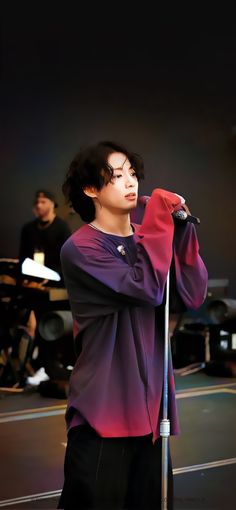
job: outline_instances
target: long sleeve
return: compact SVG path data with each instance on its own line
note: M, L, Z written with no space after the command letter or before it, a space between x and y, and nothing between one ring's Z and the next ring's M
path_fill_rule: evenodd
M199 253L199 245L195 228L193 224L188 223L184 226L180 226L175 229L173 248L177 289L186 307L194 309L199 307L203 302L206 296L207 289L208 275L207 270Z
M197 237L197 233L194 225L184 221L183 225L175 223L173 245L173 255L171 267L171 292L174 294L172 303L176 302L178 310L184 310L183 306L186 308L198 308L203 302L206 296L207 289L208 275L205 265L199 253L199 245ZM144 223L146 212L148 209L150 198L149 196L142 196L139 200L137 208L131 214L131 219L139 223Z

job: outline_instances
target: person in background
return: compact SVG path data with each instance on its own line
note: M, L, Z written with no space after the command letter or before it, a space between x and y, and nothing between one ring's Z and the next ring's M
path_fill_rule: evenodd
M33 211L36 218L23 226L20 237L19 260L21 265L26 257L42 262L46 266L56 271L61 275L60 250L65 241L70 236L71 232L66 222L56 215L57 202L53 193L43 189L36 192L33 205Z
M64 287L64 283L62 273L60 259L60 250L64 242L70 236L71 231L67 223L62 219L56 215L57 202L53 193L45 189L40 189L35 194L33 205L33 212L36 218L29 222L22 227L20 237L19 257L20 269L20 278L21 284L25 287L37 288L43 290L47 285L55 287ZM61 278L60 282L56 282L44 281L40 282L27 279L27 276L21 273L21 266L23 262L27 257L34 260L55 271L59 274ZM40 308L44 305L44 295L42 291L42 295L37 297L38 305L35 309L26 309L25 311L23 329L30 339L31 351L36 347L35 340L38 318L41 312ZM27 362L27 369L29 373L27 380L29 384L36 385L40 382L49 378L45 371L44 365L48 358L41 353L41 363L40 361L40 355L34 363L30 358Z
M161 452L160 425L162 406L164 339L164 298L167 275L173 262L177 300L185 309L198 308L205 299L207 286L207 270L200 256L196 230L192 223L178 226L174 223L173 212L185 207L185 200L178 194L158 188L154 189L146 206L141 226L130 221L130 213L137 206L139 181L144 175L144 166L141 156L114 142L105 141L81 150L71 163L63 187L66 198L85 223L67 239L61 250L62 269L74 320L74 338L78 357L71 375L66 418L68 437L64 468L65 479L58 508L69 509L161 509ZM172 363L169 358L169 415L172 434L177 434L179 430ZM172 509L173 500L171 460L169 458L168 491L168 510Z

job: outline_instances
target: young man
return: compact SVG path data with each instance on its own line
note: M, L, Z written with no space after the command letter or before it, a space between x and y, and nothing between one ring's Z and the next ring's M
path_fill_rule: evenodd
M198 243L194 226L188 223L179 227L175 226L172 213L183 206L184 200L179 195L160 189L154 190L146 206L142 226L130 223L130 213L137 205L139 179L143 177L143 163L139 156L112 142L103 142L81 151L72 162L63 187L64 193L76 211L86 223L67 240L61 251L62 266L74 321L74 335L78 358L70 380L70 389L66 418L68 430L68 440L65 461L65 481L58 508L95 509L139 509L160 508L161 494L161 444L159 429L161 414L163 370L163 299L167 275L173 259L179 301L188 308L198 308L206 295L207 271L199 254ZM176 409L173 370L169 359L169 415L172 435L179 431ZM172 474L170 461L169 478L168 509L172 507Z

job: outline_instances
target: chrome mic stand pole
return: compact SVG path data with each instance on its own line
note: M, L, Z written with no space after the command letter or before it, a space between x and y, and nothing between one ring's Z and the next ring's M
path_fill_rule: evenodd
M170 276L170 270L167 275L166 288L165 318L165 328L164 351L164 362L163 385L163 417L160 423L160 435L162 438L162 469L161 492L161 510L168 510L168 503L167 499L168 491L168 453L170 430L170 422L168 418L168 364L170 343L169 340L169 298Z
M161 510L168 510L168 503L167 499L168 491L168 451L169 447L170 425L170 421L168 418L168 367L170 343L169 326L169 299L170 277L170 269L168 272L166 284L166 292L165 315L165 329L164 352L164 362L163 385L163 417L160 423L160 435L162 438L162 476L161 487L162 491L161 500ZM200 224L200 218L189 215L185 210L180 210L174 213L175 219L181 221L188 221L195 224Z

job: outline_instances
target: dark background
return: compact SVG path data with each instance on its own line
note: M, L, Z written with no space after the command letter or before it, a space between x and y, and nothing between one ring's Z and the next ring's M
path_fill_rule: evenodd
M75 7L68 2L51 9L40 3L14 5L9 2L1 11L1 199L0 203L1 241L0 256L17 257L20 230L23 224L32 218L32 200L36 188L45 187L55 192L59 202L58 214L76 228L81 222L71 215L61 193L61 186L67 167L81 145L105 139L112 139L125 144L144 157L147 178L141 185L141 193L150 194L154 187L161 187L180 193L185 197L193 215L200 216L201 222L198 231L202 255L208 268L210 278L230 278L230 297L236 298L236 273L235 269L236 239L235 229L236 207L235 195L236 191L236 47L235 14L220 6L209 13L191 4L191 11L175 9L169 4L165 13L153 11L152 4L98 3Z

